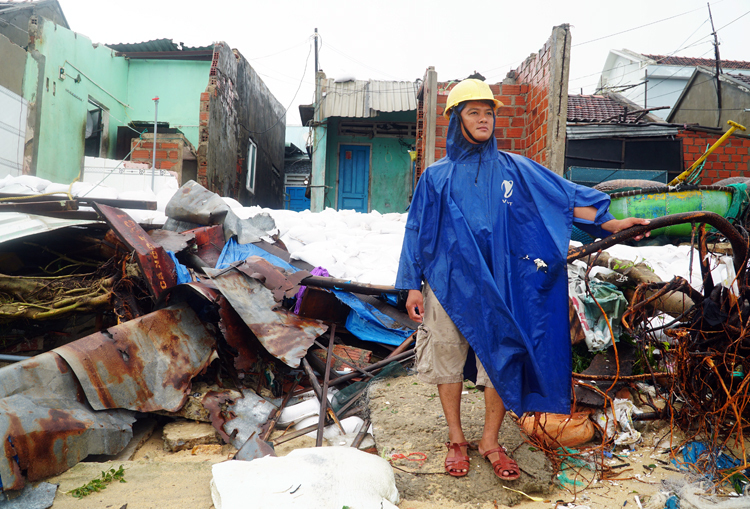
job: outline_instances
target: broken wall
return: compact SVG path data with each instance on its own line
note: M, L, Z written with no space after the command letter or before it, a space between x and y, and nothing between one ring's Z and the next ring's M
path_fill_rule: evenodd
M720 180L731 177L750 177L750 137L740 135L736 132L709 155L705 162L701 183L703 185L709 185ZM715 143L723 134L717 130L690 128L681 129L677 137L682 140L684 168L685 170L692 164L705 152L707 148Z
M201 97L200 120L200 142L198 150L198 182L213 192L236 199L246 206L255 205L272 208L283 208L283 182L285 131L284 107L279 103L244 57L235 50L231 50L225 43L217 43L214 50L209 83L205 93ZM252 166L248 164L249 150L251 139L256 148L254 174Z
M504 104L497 111L495 133L500 150L516 153L527 157L545 166L561 176L564 172L565 134L567 111L567 92L570 57L571 37L568 25L561 25L554 28L550 37L538 53L532 54L516 70L510 71L503 83L489 84L494 96ZM435 113L424 110L429 101L427 97L419 101L417 116L417 136L418 156L416 173L418 177L425 168L425 154L434 149L435 160L445 156L445 147L448 123L442 116L448 95L456 82L439 82L435 91L437 107ZM434 147L430 147L426 130L429 115L436 115L435 126Z
M23 81L27 60L27 54L23 49L13 43L6 37L0 34L0 61L3 67L0 77L0 178L10 175L17 176L22 174L24 150L28 109L28 102L22 97L23 89Z

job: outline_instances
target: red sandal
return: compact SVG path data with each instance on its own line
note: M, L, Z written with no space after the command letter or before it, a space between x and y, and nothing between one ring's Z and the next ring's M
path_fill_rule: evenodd
M509 481L518 479L520 476L519 468L516 462L507 456L507 450L502 446L498 446L498 447L485 452L482 456L492 465L495 475L501 479ZM493 462L487 457L493 453L498 453L499 458ZM506 476L502 476L503 472L511 472Z
M446 442L446 447L454 452L454 456L448 456L445 460L445 471L450 475L454 477L462 477L467 475L470 466L469 457L461 454L461 447L469 447L469 442L455 443Z

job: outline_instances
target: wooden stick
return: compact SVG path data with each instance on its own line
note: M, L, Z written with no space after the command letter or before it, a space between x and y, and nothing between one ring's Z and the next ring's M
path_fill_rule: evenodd
M326 359L326 365L324 375L324 380L321 392L322 393L316 442L316 447L322 446L323 434L325 422L325 417L328 405L327 395L330 379L330 372L333 356L332 356L335 334L336 324L334 323L331 327L329 337L329 341Z

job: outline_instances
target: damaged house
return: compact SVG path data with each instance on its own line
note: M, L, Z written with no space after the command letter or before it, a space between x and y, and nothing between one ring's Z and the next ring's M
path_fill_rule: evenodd
M320 71L316 78L316 104L300 108L303 125L314 127L311 186L311 211L320 211L329 207L337 210L350 209L360 212L377 211L381 213L404 212L409 204L414 184L411 154L416 136L417 83L404 81L342 80L328 78Z
M180 182L195 179L243 203L274 207L281 207L284 140L284 122L266 126L267 120L282 118L284 110L243 57L223 43L201 47L189 47L164 39L134 44L101 45L70 29L56 0L0 5L0 33L1 77L0 86L4 126L1 176L28 174L66 185L78 177L84 181L97 182L112 172L114 165L88 158L126 159L151 165L154 160L158 172L175 171ZM122 172L143 173L143 166L129 167L125 163ZM155 119L157 134L155 154L153 136Z

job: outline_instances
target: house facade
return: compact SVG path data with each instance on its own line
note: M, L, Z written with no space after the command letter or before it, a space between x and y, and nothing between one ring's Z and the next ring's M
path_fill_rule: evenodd
M698 66L716 69L716 62L712 59L684 57L665 55L642 54L626 49L610 51L604 65L598 86L598 92L617 92L642 108L665 106L669 108L658 112L659 117L665 120ZM723 72L750 75L750 62L742 61L722 60L720 66Z
M667 122L690 124L720 128L725 131L730 127L727 123L730 119L750 129L750 81L750 74L736 74L728 72L719 75L718 81L713 70L702 67L697 67L675 104L667 118Z
M340 82L325 77L324 73L318 72L316 88L317 103L311 108L312 118L303 114L303 125L313 125L314 139L312 152L311 211L320 211L327 207L339 210L350 209L361 212L377 211L381 213L406 212L413 190L413 165L411 155L416 138L417 83L405 81L348 80Z
M238 199L242 204L281 207L284 142L284 121L269 128L264 122L285 112L242 56L224 43L192 48L163 39L134 44L102 45L68 29L61 12L55 16L57 2L0 4L0 20L13 21L0 24L0 114L0 176L30 174L64 184L101 169L86 168L85 157L126 159L151 164L161 173L172 170L183 181L194 178L213 191ZM157 139L152 135L156 121ZM49 11L54 19L44 18Z

